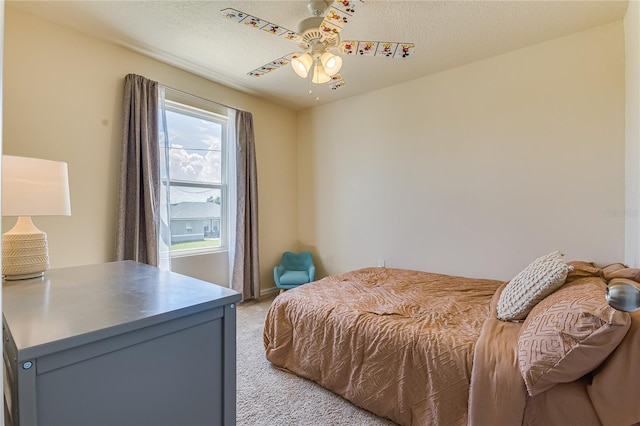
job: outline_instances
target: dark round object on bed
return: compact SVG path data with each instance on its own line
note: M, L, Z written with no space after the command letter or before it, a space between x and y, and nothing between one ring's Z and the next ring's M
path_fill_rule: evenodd
M640 309L640 289L631 283L620 280L621 281L612 281L607 287L605 295L606 299L610 306L618 310L628 312L633 312Z

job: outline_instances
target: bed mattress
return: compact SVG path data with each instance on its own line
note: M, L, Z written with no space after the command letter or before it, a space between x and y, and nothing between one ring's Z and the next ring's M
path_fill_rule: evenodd
M501 281L465 278L417 271L386 268L366 268L320 280L283 293L274 300L265 322L264 337L267 358L273 365L314 381L373 413L404 425L467 425L467 411L474 347L489 311L489 303Z

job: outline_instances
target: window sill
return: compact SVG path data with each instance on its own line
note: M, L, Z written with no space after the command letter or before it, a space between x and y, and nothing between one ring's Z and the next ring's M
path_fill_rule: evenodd
M172 251L170 257L175 258L195 256L206 255L213 255L217 254L228 253L228 249L225 247L220 247L213 249L209 248L205 249L194 249L186 250Z

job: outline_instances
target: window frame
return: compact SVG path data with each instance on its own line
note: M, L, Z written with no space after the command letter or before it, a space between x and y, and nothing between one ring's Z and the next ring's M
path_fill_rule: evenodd
M170 249L170 257L173 258L225 252L229 250L228 228L229 222L228 216L229 210L228 204L229 200L228 191L229 180L228 173L228 121L228 116L194 105L183 99L177 100L170 99L168 91L165 101L165 110L171 112L188 116L194 118L213 122L221 126L221 133L220 137L221 147L220 151L221 159L221 178L219 183L196 182L169 178L169 182L164 178L160 179L162 185L169 185L169 206L171 202L170 193L172 184L176 186L193 188L216 189L220 191L221 204L220 215L220 246L178 250ZM169 229L171 226L171 218L169 217ZM169 127L167 124L167 132Z

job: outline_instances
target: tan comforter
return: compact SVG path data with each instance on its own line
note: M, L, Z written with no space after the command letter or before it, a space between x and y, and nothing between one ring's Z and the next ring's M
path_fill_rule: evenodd
M496 306L503 286L496 291L491 303L490 311L479 338L476 344L469 402L469 426L499 425L504 426L564 426L569 425L592 426L600 426L600 422L587 393L587 377L580 381L559 384L534 397L528 397L524 382L518 366L518 336L522 323L500 321L496 317Z
M475 343L489 311L489 302L501 281L463 278L423 272L382 268L367 268L320 280L286 292L276 298L266 318L264 336L267 359L274 365L314 381L351 401L358 406L403 425L466 425L470 381Z
M569 425L592 426L621 426L640 425L640 361L640 310L631 314L631 327L624 339L606 360L594 371L577 381L557 384L550 389L533 397L528 396L518 365L518 336L522 323L504 322L496 319L496 307L503 286L496 291L491 303L490 312L476 344L469 402L469 426L499 425L504 426L564 426Z

